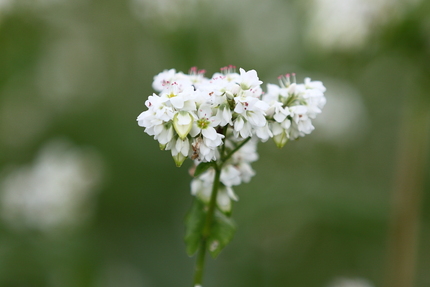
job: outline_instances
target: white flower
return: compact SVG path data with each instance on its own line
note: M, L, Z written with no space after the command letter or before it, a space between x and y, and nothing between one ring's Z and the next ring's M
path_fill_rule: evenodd
M258 87L259 86L262 84L262 81L260 81L255 70L251 70L247 72L244 69L240 68L240 76L238 79L239 84L240 86L243 90L247 90Z
M261 139L262 142L266 142L269 138L273 137L273 135L272 131L271 131L268 123L266 122L265 126L261 127L259 127L255 128L255 133L258 138Z
M234 185L238 185L241 183L240 172L240 171L233 166L231 165L225 165L222 169L221 171L220 180L223 184L230 187Z
M215 173L214 169L210 169L204 173L197 179L193 179L191 183L191 194L198 197L201 200L206 203L209 203L211 197L213 181ZM231 212L231 200L237 201L238 199L237 195L234 193L233 189L229 186L221 185L217 193L217 205L222 211L227 212Z
M182 81L176 81L167 85L166 87L160 95L165 101L169 101L172 106L176 109L185 110L195 110L195 100L194 102L195 92L194 87L189 83Z
M188 138L186 138L182 140L180 137L169 142L166 147L167 150L171 149L171 153L174 160L177 166L180 167L190 152L191 146L189 142Z
M197 113L197 119L194 121L193 126L190 132L191 136L195 137L199 134L201 134L206 145L212 147L216 147L222 144L222 140L225 136L216 132L215 128L219 124L219 120L214 116L212 116L212 110L210 105L204 104L199 107Z
M219 125L223 127L227 125L227 124L232 125L232 112L230 109L230 105L226 102L218 106L217 112L215 116L216 120L219 121Z
M265 111L269 108L268 104L256 98L247 96L243 94L243 95L239 96L235 98L236 106L234 112L243 116L246 120L250 121L253 126L260 127L264 126L266 122Z
M311 133L314 128L314 127L311 122L311 120L307 115L307 108L308 107L299 105L300 106L296 106L290 107L290 111L292 119L290 130L290 136L293 140L299 136L303 136L307 134Z
M250 123L242 116L239 115L234 122L234 133L235 137L239 138L239 137L243 138L247 138L251 136L252 136L252 127Z
M194 157L200 161L205 162L209 162L217 159L219 154L217 148L211 147L206 145L205 141L200 137L196 137L198 138L195 138L192 144L193 154Z
M170 86L173 82L177 82L180 81L189 85L192 85L192 82L189 76L181 72L177 73L175 69L169 69L171 70L166 70L162 72L155 76L153 81L152 86L156 91L161 92Z
M315 89L321 91L323 94L326 90L326 89L321 81L310 81L312 80L308 77L307 76L304 80L304 85L305 85L307 89Z

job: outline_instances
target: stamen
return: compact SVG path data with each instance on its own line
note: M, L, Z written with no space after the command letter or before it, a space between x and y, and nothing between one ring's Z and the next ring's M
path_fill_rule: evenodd
M291 83L290 79L290 75L288 72L286 75L286 87L288 87Z
M196 75L197 73L197 68L198 67L194 66L190 68L189 73L191 75Z

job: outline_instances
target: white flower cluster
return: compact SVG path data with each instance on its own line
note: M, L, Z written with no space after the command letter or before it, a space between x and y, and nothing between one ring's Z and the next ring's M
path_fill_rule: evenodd
M137 119L139 125L145 128L145 132L157 139L161 149L170 150L177 166L181 166L187 157L196 160L196 165L201 162L223 161L220 179L222 185L218 194L218 206L225 211L230 210L231 200L238 200L231 187L247 181L255 174L249 164L257 159L256 146L258 140L265 141L272 137L278 147L283 147L287 141L310 133L314 128L311 121L320 113L326 101L324 96L325 88L321 82L306 78L304 84L296 84L294 74L279 77L280 85L268 84L268 91L265 95L260 87L261 83L255 70L246 71L242 69L236 74L234 65L221 68L221 73L216 73L210 78L204 77L205 71L192 67L188 75L173 69L162 72L154 77L153 87L159 94L152 94L145 103L148 109L140 114ZM192 181L192 193L198 196L204 201L209 201L215 170L210 169ZM241 141L253 138L237 151L235 149ZM224 163L224 158L229 151L235 151Z

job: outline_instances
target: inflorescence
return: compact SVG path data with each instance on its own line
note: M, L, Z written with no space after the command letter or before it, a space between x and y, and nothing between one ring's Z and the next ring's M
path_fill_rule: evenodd
M231 200L237 200L237 196L233 191L232 186L238 185L242 182L248 182L255 173L249 164L259 158L255 148L259 140L265 142L271 137L279 148L283 147L288 141L311 133L314 128L312 121L320 113L326 102L324 95L325 89L321 81L313 81L306 77L303 84L297 84L295 74L287 74L279 77L279 85L267 84L267 94L260 87L262 83L259 79L255 70L245 71L241 67L238 74L234 66L221 67L221 73L216 73L210 78L204 77L205 70L199 70L195 67L191 68L188 75L174 69L166 70L155 76L152 86L159 93L151 95L145 103L148 109L140 114L137 119L139 125L145 128L145 132L158 140L161 150L170 150L176 165L180 167L186 158L194 160L196 165L202 162L212 162L223 161L220 179L222 184L217 197L217 206L224 211L229 211L231 207ZM208 202L211 194L211 186L214 179L214 169L209 169L193 179L191 186L192 194L198 196L203 202ZM245 143L235 150L241 142ZM227 158L227 153L233 151Z

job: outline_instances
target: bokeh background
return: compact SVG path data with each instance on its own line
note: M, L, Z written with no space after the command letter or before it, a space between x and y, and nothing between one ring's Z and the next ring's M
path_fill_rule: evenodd
M430 286L430 177L429 169L430 59L430 0L265 0L210 1L206 0L0 0L0 286L119 287L191 286L194 260L185 254L183 219L191 204L189 161L181 168L176 168L169 152L159 151L157 142L143 132L135 121L150 93L153 76L165 69L173 68L186 72L192 65L207 70L207 77L229 64L246 69L256 69L263 83L276 83L278 75L295 71L300 83L306 76L325 82L328 102L312 134L278 149L270 141L259 146L260 159L253 166L257 174L251 182L235 189L241 200L234 205L233 216L238 226L235 238L215 261L209 258L205 275L205 287L236 286L354 287L383 286L389 287Z

